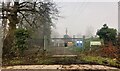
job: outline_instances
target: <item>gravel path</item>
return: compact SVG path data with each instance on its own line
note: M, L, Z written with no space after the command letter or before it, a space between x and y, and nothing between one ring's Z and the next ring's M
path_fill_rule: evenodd
M120 71L120 69L114 67L110 67L101 65L21 65L19 66L12 66L2 67L3 70L8 69L72 69L70 70L74 69L85 70L113 70Z

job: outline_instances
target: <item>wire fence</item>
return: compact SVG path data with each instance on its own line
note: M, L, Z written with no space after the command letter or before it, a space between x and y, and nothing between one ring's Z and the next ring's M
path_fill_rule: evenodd
M50 42L46 41L48 40L44 38L42 39L29 39L28 44L29 44L28 47L29 47L25 54L29 54L29 55L37 53L42 54L44 50L45 52L46 50L46 54L51 55L74 55L78 53L78 51L79 53L81 49L84 48L84 39L82 38L51 38L51 41Z

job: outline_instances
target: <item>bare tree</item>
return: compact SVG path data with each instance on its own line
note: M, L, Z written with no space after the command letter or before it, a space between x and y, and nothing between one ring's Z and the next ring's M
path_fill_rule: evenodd
M36 1L32 2L26 1L19 2L19 0L17 1L4 3L3 1L2 6L2 13L3 25L5 34L3 44L3 56L5 57L6 55L9 56L13 53L11 52L10 52L13 46L14 38L14 33L17 27L23 27L27 29L28 28L38 28L43 26L40 24L44 24L45 27L47 26L45 24L48 24L49 22L49 25L52 25L52 21L51 20L53 17L55 20L58 13L57 7L56 6L53 2L49 1Z

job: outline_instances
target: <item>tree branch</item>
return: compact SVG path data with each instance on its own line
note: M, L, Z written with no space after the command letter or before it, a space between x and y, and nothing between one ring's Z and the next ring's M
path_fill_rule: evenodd
M30 26L32 26L32 24L26 19L25 15L21 12L19 12L23 17Z

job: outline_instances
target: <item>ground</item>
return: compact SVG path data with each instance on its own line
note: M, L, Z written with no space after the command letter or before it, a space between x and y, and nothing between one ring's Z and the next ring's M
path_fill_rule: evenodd
M53 65L55 64L51 65L47 64L49 65L23 65L9 66L4 66L2 67L2 71L16 71L16 69L19 69L17 71L28 71L26 70L31 71L29 70L33 71L33 70L30 69L34 69L34 71L41 71L40 70L42 71L46 69L50 69L48 70L47 71L51 70L49 71L53 71L51 69L55 70L56 71L64 71L64 69L66 69L70 71L72 71L70 70L77 71L73 69L78 69L84 71L84 70L87 71L85 70L90 71L120 71L120 69L115 67L106 66L102 65L96 65L82 64L78 63L80 64L72 65L74 64L70 65ZM54 47L56 48L53 47L49 49L53 50L49 52L51 53L50 54L58 55L57 56L58 58L59 56L58 57L59 54L61 58L62 57L66 55L70 55L68 56L71 57L76 57L76 53L73 51L68 48L70 47ZM69 64L71 60L70 59L70 58L68 58L66 62L69 62ZM57 59L58 61L60 60L58 59ZM58 63L57 61L56 63ZM73 61L72 63L74 63Z
M59 71L60 70L62 69L63 70L65 69L66 70L67 69L67 70L74 70L74 69L78 69L78 70L87 70L88 71L89 70L89 71L95 71L96 70L96 71L107 71L108 69L109 71L120 71L120 69L117 68L114 68L114 67L103 66L103 65L83 65L83 64L82 65L19 65L19 66L7 66L7 67L3 67L2 69L3 69L3 71L9 71L10 69L13 71L12 69L24 69L24 70L36 69L36 70L38 69L39 71L40 69L54 69L55 70L56 69L56 71L57 71L57 70ZM58 69L60 69L58 70Z
M51 51L49 52L53 55L76 55L76 52L72 50L70 50L70 47L52 47L49 49L47 49Z

